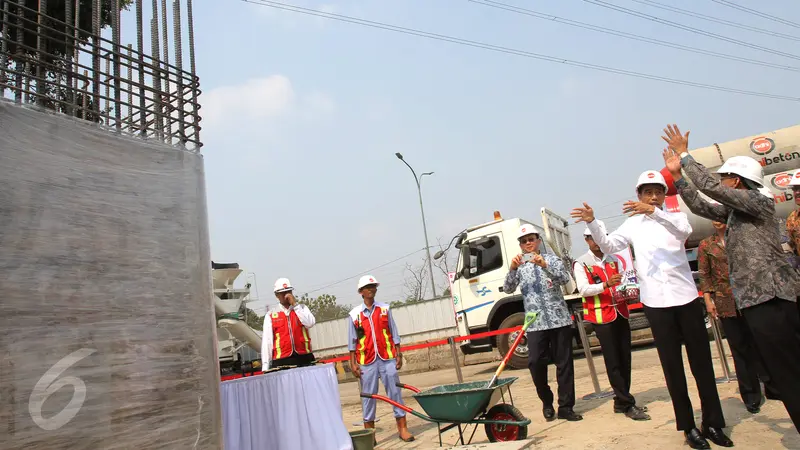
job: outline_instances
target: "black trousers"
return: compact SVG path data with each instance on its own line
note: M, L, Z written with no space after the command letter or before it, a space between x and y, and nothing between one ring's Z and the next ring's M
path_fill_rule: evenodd
M554 399L553 393L548 383L548 363L551 357L557 369L558 395L558 408L559 412L573 409L575 402L574 367L572 352L573 329L570 325L558 328L547 330L528 332L526 336L529 350L529 358L528 365L538 395L545 406L552 406Z
M717 389L709 341L704 320L704 304L698 299L685 305L665 308L655 308L644 306L644 312L650 324L668 389L671 397L676 420L676 426L679 431L687 431L696 427L692 405L689 397L682 355L681 344L685 345L690 367L698 389L701 402L703 426L721 428L726 426Z
M737 317L719 318L731 350L741 398L746 405L761 405L762 395L759 379L764 382L766 391L773 395L778 395L779 391L774 384L764 368L760 353L757 348L745 318L737 311Z
M624 410L635 405L635 398L630 394L631 380L631 331L629 321L620 316L612 322L603 324L595 324L594 329L601 346L608 378L614 392L614 408Z
M315 358L312 352L308 354L302 355L295 354L289 357L273 360L270 365L270 369L274 368L292 366L302 367L307 366L312 364Z
M748 324L767 371L773 382L779 391L781 399L796 429L800 432L800 316L794 303L786 300L775 298L769 301L743 309L742 313Z

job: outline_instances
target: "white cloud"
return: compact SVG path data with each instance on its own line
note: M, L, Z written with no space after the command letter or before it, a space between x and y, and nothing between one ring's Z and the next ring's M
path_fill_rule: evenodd
M239 84L217 87L204 94L201 101L202 105L203 130L213 138L226 135L234 130L239 135L249 129L263 136L276 132L278 121L288 119L314 120L330 115L336 111L336 104L332 97L320 92L313 92L303 95L298 95L289 79L281 74L266 77L250 79Z
M215 88L205 94L202 100L202 113L207 129L222 126L227 123L240 121L242 117L258 120L262 120L277 117L287 112L295 101L296 96L289 79L281 75L274 75L268 77L248 80L242 84Z

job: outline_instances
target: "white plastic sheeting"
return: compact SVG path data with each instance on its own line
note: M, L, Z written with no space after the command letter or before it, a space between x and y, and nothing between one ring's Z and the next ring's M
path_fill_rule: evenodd
M343 421L337 377L332 363L275 372L223 382L221 386L221 396L225 437L225 450L352 450L352 441Z
M210 450L222 448L219 378L211 290L209 246L202 156L155 143L113 135L91 124L0 102L0 349L0 448L7 449L55 450L66 449L195 449Z

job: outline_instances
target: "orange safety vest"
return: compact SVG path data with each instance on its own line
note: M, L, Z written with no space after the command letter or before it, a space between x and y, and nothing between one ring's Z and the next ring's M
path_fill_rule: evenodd
M582 302L584 319L594 324L601 324L613 322L618 316L618 311L625 319L629 318L629 310L626 302L616 302L612 295L616 288L615 287L604 290L605 291L588 299L583 297ZM596 284L608 281L611 276L618 273L617 264L613 262L608 262L601 266L595 265L591 266L581 263L588 279L592 284Z
M299 355L303 355L311 353L311 340L309 336L308 331L301 323L298 316L293 309L288 316L282 311L276 311L271 314L271 318L273 334L273 352L272 359L275 360L289 357L296 353Z
M389 360L395 358L396 354L396 350L389 322L389 306L385 304L375 303L371 315L367 316L363 308L359 311L353 310L350 315L357 332L356 358L359 365L368 365L375 361L376 356L383 360Z

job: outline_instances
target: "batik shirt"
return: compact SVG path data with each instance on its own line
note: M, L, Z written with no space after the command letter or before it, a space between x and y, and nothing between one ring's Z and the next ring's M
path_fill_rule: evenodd
M719 317L736 317L736 308L729 280L728 260L723 239L717 233L699 242L698 251L698 270L700 277L700 289L705 293L710 293Z
M795 254L798 254L798 249L800 249L800 210L794 210L786 220L786 231L788 235L789 239L789 244Z
M503 289L504 293L512 294L519 285L522 294L525 312L537 312L537 319L530 325L526 331L539 331L564 327L572 324L572 320L560 286L567 284L571 280L562 260L553 254L546 253L542 255L547 264L545 269L531 262L524 263L515 270L510 270L506 277Z
M779 227L775 217L774 199L756 190L735 189L724 186L703 166L696 162L690 154L681 159L682 168L686 176L694 182L692 187L684 177L675 182L675 187L691 211L700 216L727 224L725 239L729 264L729 275L736 306L740 310L766 302L776 297L795 302L800 284L798 273L787 259L783 252ZM698 190L706 195L720 204L714 204L699 197Z

